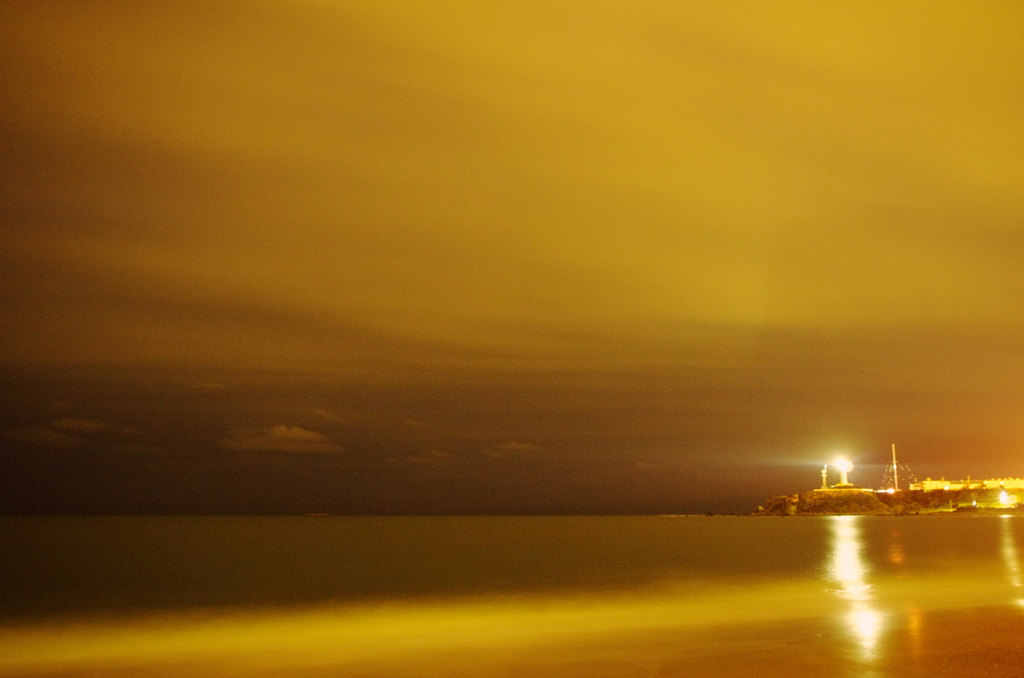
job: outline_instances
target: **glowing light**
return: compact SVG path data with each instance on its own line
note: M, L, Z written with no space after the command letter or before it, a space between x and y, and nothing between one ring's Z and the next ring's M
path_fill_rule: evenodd
M840 472L840 486L846 486L850 485L847 475L853 468L853 464L847 460L841 459L834 464Z

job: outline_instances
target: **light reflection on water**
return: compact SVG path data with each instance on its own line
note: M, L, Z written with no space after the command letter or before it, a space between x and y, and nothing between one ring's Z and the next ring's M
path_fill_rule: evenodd
M1000 551L1006 570L1008 580L1016 597L1017 604L1024 605L1024 599L1021 595L1022 581L1021 567L1016 543L1012 528L1012 517L1003 515L1000 521Z
M889 563L897 568L896 575L899 578L905 578L906 551L902 539L902 533L898 528L889 529L889 540L887 552Z
M986 577L979 572L973 580L969 574L943 588L945 600L923 595L918 586L924 581L917 575L917 582L894 586L893 581L907 578L907 553L901 529L888 529L888 540L884 545L885 561L890 568L885 577L874 571L867 553L867 528L872 527L871 518L856 516L835 516L826 518L830 529L829 549L823 563L824 577L831 585L829 591L843 607L838 615L844 635L852 641L866 670L911 658L924 659L930 633L925 622L927 613L922 604L934 609L961 607L976 593L978 605L999 606L1009 603L1024 608L1024 570L1014 530L1014 516L1005 515L998 518L998 561L1005 584L996 579L984 583ZM882 645L891 645L896 637L903 638L902 657L892 646L883 652ZM901 593L897 600L885 598L878 592L877 582L887 591ZM919 599L908 595L912 591L918 592Z
M875 597L868 579L869 570L864 555L864 545L861 534L860 518L855 516L836 516L831 518L832 541L826 569L827 579L837 586L834 593L847 604L844 618L848 631L858 643L862 656L866 660L874 659L879 638L884 628L884 617L875 604Z

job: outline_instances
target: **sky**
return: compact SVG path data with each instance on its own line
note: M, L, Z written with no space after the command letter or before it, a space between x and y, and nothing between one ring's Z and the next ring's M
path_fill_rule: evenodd
M854 461L851 482L877 488L893 444L918 477L1024 477L1024 6L1016 2L775 2L450 1L1 2L0 16L0 513L698 513L753 510L768 497L817 487L821 465L843 455Z

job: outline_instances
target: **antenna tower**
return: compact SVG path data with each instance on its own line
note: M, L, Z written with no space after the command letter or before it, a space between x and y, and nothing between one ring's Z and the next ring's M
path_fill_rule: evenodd
M890 487L898 491L900 488L900 479L902 479L904 488L909 488L909 486L917 481L916 475L912 471L907 465L897 461L895 449L895 444L892 444L892 462L885 465L885 469L883 474L882 487Z
M899 491L898 473L898 469L896 457L896 450L894 442L892 445L892 464L894 483L894 490Z

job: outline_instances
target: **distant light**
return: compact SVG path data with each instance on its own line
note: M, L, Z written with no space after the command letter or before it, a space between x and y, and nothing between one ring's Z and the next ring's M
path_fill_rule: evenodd
M889 488L884 491L889 494L894 494L896 490L893 488Z
M853 464L847 460L844 459L836 461L835 465L838 470L849 473L853 468Z
M1000 504L1006 506L1016 502L1016 496L1007 495L1009 494L1004 490L1002 490L999 495L999 500Z

